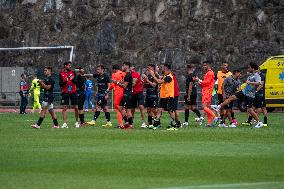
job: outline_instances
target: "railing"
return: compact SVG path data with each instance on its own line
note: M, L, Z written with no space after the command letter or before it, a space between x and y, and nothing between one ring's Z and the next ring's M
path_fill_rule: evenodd
M20 96L18 92L1 92L0 95L0 108L19 108L20 102ZM59 92L54 92L54 101L53 103L55 107L59 107L61 102L61 93ZM178 108L181 109L184 107L184 98L185 92L181 92L180 91ZM113 93L112 93L108 101L108 106L112 108L113 110ZM32 95L28 97L28 107L32 107L33 105L33 93ZM201 94L199 91L197 101L197 107L200 108L201 108ZM95 98L95 92L93 92L92 102L94 102ZM212 102L213 103L217 102L216 101L216 99L214 96ZM42 98L42 93L41 95L40 102Z

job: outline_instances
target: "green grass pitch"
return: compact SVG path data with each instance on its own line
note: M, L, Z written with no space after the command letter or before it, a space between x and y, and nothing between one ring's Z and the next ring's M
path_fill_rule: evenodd
M37 130L30 127L38 118L38 114L21 115L12 113L0 113L0 179L1 183L0 188L25 188L29 189L34 188L112 188L155 189L153 188L172 189L209 188L274 188L284 188L284 113L273 113L269 115L269 128L256 129L250 128L207 128L198 126L192 121L190 127L176 131L165 131L168 122L168 114L163 115L163 128L158 130L140 129L139 114L136 114L135 130L122 130L114 128L105 128L99 127L104 121L104 114L102 114L96 127L60 129L51 129L52 123L49 114L44 121L41 129ZM68 113L69 127L74 125L73 113ZM242 113L236 113L239 122L245 121L246 116ZM115 113L111 113L112 119L116 125ZM87 120L91 120L92 114L86 113ZM57 113L60 123L62 123L61 114ZM184 116L182 112L180 116L182 121ZM194 119L192 113L190 120Z

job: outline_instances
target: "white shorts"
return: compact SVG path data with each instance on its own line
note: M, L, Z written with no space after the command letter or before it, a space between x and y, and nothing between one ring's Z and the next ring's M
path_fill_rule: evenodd
M42 108L47 108L48 110L52 110L53 109L53 105L54 104L43 101L42 104Z

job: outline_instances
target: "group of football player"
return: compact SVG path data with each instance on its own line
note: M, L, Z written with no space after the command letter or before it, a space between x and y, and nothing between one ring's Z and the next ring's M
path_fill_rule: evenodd
M195 65L186 65L186 79L185 83L186 93L184 97L184 109L185 117L183 124L179 118L178 106L179 102L179 84L170 64L165 63L160 65L149 64L141 75L130 62L123 62L122 65L113 65L111 78L109 77L104 65L98 65L94 74L87 74L82 67L78 67L72 70L72 62L68 61L63 64L63 68L59 75L59 83L61 90L61 99L63 122L61 128L68 128L67 121L67 111L70 104L74 110L75 116L75 127L78 128L87 124L92 125L96 125L101 112L104 112L106 121L102 126L107 127L112 127L108 102L110 98L110 93L113 89L113 104L116 111L118 126L116 127L123 129L129 129L133 128L135 110L139 109L141 117L141 128L157 129L161 127L161 121L162 112L168 112L170 120L166 130L176 130L179 128L189 126L189 112L190 110L196 114L195 120L201 125L204 123L204 119L197 107L198 92L198 88L201 87L201 94L202 108L207 118L207 127L237 127L237 123L233 109L233 102L238 99L244 102L247 108L248 115L248 121L243 125L250 125L253 119L256 121L256 129L267 125L267 113L265 108L264 91L264 83L265 79L261 76L257 64L251 62L248 66L249 75L247 79L245 88L241 90L241 83L239 79L241 75L240 70L234 70L232 74L228 69L228 63L223 63L216 76L211 68L211 61L204 61L202 65L205 73L202 80L195 73ZM39 120L31 127L36 128L40 128L48 110L52 117L54 123L53 128L60 128L53 107L53 90L55 83L51 77L52 71L52 67L46 66L44 69L45 79L36 81L44 91ZM92 121L86 122L84 115L87 111L92 89L92 78L94 78L97 90L96 91L95 106L91 105L94 111L94 115ZM211 105L213 90L217 82L218 105ZM264 123L260 122L258 114L262 111L264 114ZM145 115L147 111L148 120L145 120ZM228 125L226 125L226 119L228 119Z

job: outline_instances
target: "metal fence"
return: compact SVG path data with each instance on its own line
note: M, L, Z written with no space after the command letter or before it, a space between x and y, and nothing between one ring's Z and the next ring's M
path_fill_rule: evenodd
M20 96L18 92L3 92L1 93L0 94L0 108L15 108L15 109L19 108L20 102ZM59 92L54 92L54 101L53 103L55 107L60 107L61 97L61 93ZM178 108L181 109L184 107L184 98L185 92L181 92L180 91ZM199 91L197 101L197 107L200 108L202 107L201 102L201 94ZM113 110L113 93L111 93L111 96L109 100L108 101L108 106L112 108ZM33 94L29 97L28 104L28 108L32 107L33 105ZM95 92L93 92L92 101L93 103L95 99ZM214 96L213 99L212 103L214 103L216 102L216 98ZM42 99L42 95L41 98L39 99Z

